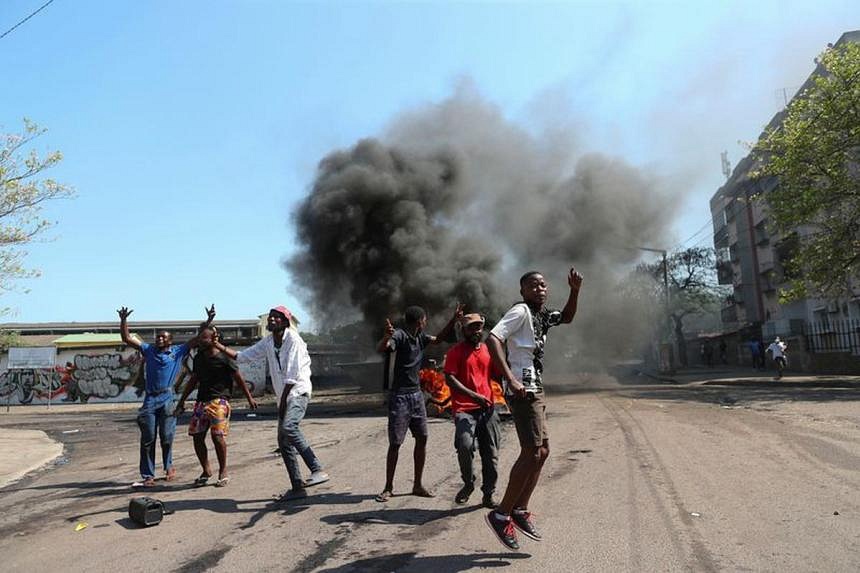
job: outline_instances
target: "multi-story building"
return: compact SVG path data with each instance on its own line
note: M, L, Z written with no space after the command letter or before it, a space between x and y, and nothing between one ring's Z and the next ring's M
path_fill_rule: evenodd
M860 289L844 298L836 299L807 298L786 304L779 303L779 292L791 277L787 275L785 263L797 245L798 237L802 237L807 230L800 227L785 235L775 235L770 228L767 203L761 198L778 185L775 179L756 179L751 176L758 166L757 159L751 154L739 161L726 183L710 199L710 208L713 220L714 240L718 260L717 269L720 284L733 285L733 292L726 300L720 313L725 332L738 331L743 338L801 335L807 323L824 324L843 319L860 319ZM860 30L844 33L837 42L836 46L849 42L860 42ZM767 129L775 128L784 120L784 110L772 117ZM815 70L797 93L808 87L819 72Z

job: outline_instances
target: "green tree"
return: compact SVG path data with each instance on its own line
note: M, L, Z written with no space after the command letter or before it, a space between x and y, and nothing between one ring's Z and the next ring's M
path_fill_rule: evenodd
M13 288L17 279L39 276L37 270L25 268L23 262L26 252L23 247L40 237L53 223L41 217L41 209L45 201L73 196L73 189L50 178L43 177L45 171L57 165L62 159L62 155L58 150L41 154L32 148L34 141L47 131L25 118L23 128L19 133L0 134L0 294Z
M718 312L721 302L729 292L726 287L718 285L716 278L716 255L713 249L701 247L695 247L670 253L667 258L667 274L669 294L669 316L677 345L680 364L687 366L687 351L683 333L684 319L690 316ZM653 286L652 300L655 307L665 308L665 290L663 274L663 261L653 263L643 264L638 267L637 272L649 278Z
M836 295L845 292L852 278L856 279L860 270L860 45L848 41L845 45L827 49L818 59L819 67L809 86L790 102L781 124L767 131L754 148L763 162L756 174L766 187L774 187L763 194L769 206L774 230L784 236L796 232L800 240L788 263L790 288L782 293L785 300L800 297L809 293Z

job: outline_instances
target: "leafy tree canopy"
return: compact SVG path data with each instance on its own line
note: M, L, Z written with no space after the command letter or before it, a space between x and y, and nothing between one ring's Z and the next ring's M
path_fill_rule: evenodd
M809 86L790 103L780 126L768 131L755 147L762 160L762 166L755 175L765 180L775 178L776 186L765 194L775 231L784 235L796 232L801 242L787 265L794 277L782 298L789 299L805 296L810 290L818 294L837 295L847 291L852 279L856 281L860 270L860 45L851 42L827 50L818 58L819 70Z

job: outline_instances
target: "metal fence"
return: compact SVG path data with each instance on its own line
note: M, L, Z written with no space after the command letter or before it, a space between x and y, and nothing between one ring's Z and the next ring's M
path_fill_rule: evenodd
M806 339L807 350L810 353L845 352L860 355L860 319L833 320L805 323L803 333Z

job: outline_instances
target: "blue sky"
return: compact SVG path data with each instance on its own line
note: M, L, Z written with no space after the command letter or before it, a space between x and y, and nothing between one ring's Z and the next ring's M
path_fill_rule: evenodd
M222 318L249 318L283 302L303 318L309 315L280 262L293 248L290 210L306 193L317 163L327 152L381 132L399 113L446 98L465 78L510 120L528 128L546 121L573 125L582 149L610 153L682 181L690 190L674 231L679 244L709 222L708 200L721 183L720 152L726 149L733 164L746 152L739 142L753 140L781 104L781 90L795 90L812 70L814 56L843 32L860 26L855 2L741 2L483 3L291 3L272 1L109 2L58 0L0 41L0 130L16 131L25 116L49 129L36 149L60 149L66 158L50 175L77 188L77 198L48 205L44 215L57 222L47 241L29 247L28 264L43 271L40 278L20 283L27 292L5 294L0 304L13 310L4 320L16 322L112 320L119 305L132 306L137 320L202 318L204 304L215 303ZM4 31L44 3L40 0L4 0L0 6L0 27ZM708 245L706 230L687 243Z

